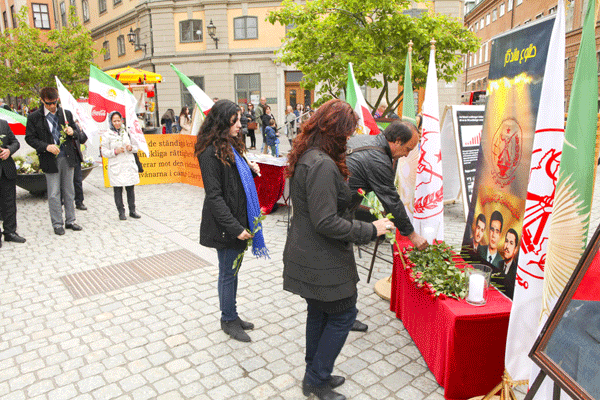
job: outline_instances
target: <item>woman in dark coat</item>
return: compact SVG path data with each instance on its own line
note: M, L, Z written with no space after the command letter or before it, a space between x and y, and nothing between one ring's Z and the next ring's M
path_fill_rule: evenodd
M246 114L249 123L254 123L253 126L257 126L256 122L256 118L254 109L254 105L252 103L248 103L248 110ZM256 142L255 129L252 129L248 128L248 135L250 138L251 143L249 149L254 150L256 149Z
M234 269L235 259L246 249L246 241L253 237L252 251L255 256L268 256L261 230L254 236L247 229L253 230L255 218L260 217L260 209L252 172L259 174L258 164L247 162L243 155L244 148L240 136L240 109L236 104L228 100L221 100L216 102L200 128L195 147L195 154L198 158L205 190L205 194L200 231L200 245L217 249L219 265L218 292L221 312L221 329L235 340L246 342L252 340L243 330L254 329L252 323L241 320L237 312L236 301L239 265Z
M304 395L315 393L319 399L344 400L344 396L331 390L344 382L344 377L331 375L335 360L341 350L356 317L357 284L358 278L352 243L366 243L392 229L392 224L387 218L370 223L349 219L347 209L352 197L347 181L349 174L345 161L346 141L355 131L358 117L348 103L335 99L327 102L304 124L288 157L288 168L287 173L290 178L290 190L294 210L283 255L284 269L284 289L304 297L307 303L306 352L306 370L302 385Z

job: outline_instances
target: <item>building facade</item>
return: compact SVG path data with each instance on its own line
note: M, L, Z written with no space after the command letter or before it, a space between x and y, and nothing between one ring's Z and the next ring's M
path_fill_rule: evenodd
M486 90L489 69L492 40L497 35L555 13L558 7L558 0L475 0L466 2L464 22L466 27L477 35L481 40L482 44L478 52L467 54L465 61L464 92ZM566 24L565 79L565 105L567 110L575 64L581 38L581 30L585 11L589 0L565 0ZM600 25L597 20L596 27L596 42L597 54L600 49ZM600 64L600 55L596 56Z

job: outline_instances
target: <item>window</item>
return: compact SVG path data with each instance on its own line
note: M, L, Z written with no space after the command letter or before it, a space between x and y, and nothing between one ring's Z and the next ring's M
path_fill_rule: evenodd
M63 27L67 26L67 21L66 6L64 1L60 3L60 8L61 22Z
M523 0L516 0L516 6L520 5L521 3L522 5Z
M483 46L481 46L479 51L479 55L478 60L479 58L479 63L480 65L483 61Z
M485 51L484 49L485 56L485 60L483 61L488 62L488 49L489 45L488 47L489 42L486 42L485 45Z
M12 24L13 28L16 28L17 26L15 16L14 6L13 4L10 8L11 14Z
M492 22L496 21L497 19L497 9L494 9L492 12Z
M75 8L75 12L76 10L76 0L70 0L70 6Z
M125 46L125 39L124 35L119 35L117 38L117 44L118 52L118 56L122 56L125 55L126 51Z
M529 23L530 21L531 23L531 19L528 19L524 21L523 24L525 25Z
M6 29L10 28L8 27L7 12L5 11L4 10L3 15L4 28Z
M98 0L98 4L99 14L105 13L107 9L106 0Z
M134 51L138 51L142 50L141 41L141 28L137 28L134 30L135 36L136 34L135 38Z
M121 3L121 0L113 0L113 5L115 6Z
M551 15L557 12L557 7L559 6L555 6L553 7L548 10L549 14L550 15Z
M234 77L235 82L236 104L246 104L249 102L257 102L251 100L260 98L260 74L235 74Z
M234 40L249 39L258 39L257 17L245 16L247 17L242 17L234 18Z
M104 41L103 44L103 48L105 52L104 53L104 60L108 60L111 58L110 55L110 48L109 43L108 41Z
M480 22L480 30L484 28L485 27L484 18L482 18Z
M500 10L499 15L501 18L505 13L505 3L503 3L500 5L499 12Z
M89 5L88 0L82 0L82 6L83 20L84 22L88 22L90 20L90 16Z
M37 4L33 3L32 8L34 23L35 28L46 29L50 29L49 14L48 4Z
M544 13L543 15L543 12L538 14L535 16L535 19L539 19L543 17Z
M195 103L193 97L185 86L181 81L180 86L181 99L182 107L186 106L190 108L190 115L193 110ZM200 76L189 76L190 81L191 80L203 90L205 90L204 83L204 77Z
M486 16L486 26L490 24L490 15L489 12Z
M569 57L565 58L564 73L564 80L566 81L569 74Z
M513 8L513 0L508 0L507 9L507 11L511 11Z
M202 42L203 38L202 24L202 20L184 20L179 23L180 35L180 43L198 42Z

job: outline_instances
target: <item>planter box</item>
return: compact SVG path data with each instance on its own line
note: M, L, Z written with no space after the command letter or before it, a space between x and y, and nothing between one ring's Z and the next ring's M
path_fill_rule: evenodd
M28 191L34 195L42 195L47 191L45 175L44 173L36 173L32 174L17 174L16 185L19 187ZM82 168L82 180L84 180L96 166L92 166L90 167Z

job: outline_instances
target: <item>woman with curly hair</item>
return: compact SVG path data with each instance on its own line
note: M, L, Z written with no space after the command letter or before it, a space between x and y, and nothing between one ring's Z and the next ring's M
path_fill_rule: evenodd
M287 174L290 179L290 191L294 210L284 251L284 290L300 295L307 303L306 348L306 369L302 385L303 393L307 396L313 392L319 399L342 400L347 398L332 390L346 381L344 377L331 375L335 361L343 346L356 317L357 283L359 279L355 262L352 243L366 243L385 233L392 225L388 219L382 219L369 223L348 218L347 208L351 201L352 194L347 183L349 172L345 162L347 139L355 132L358 117L349 104L335 98L321 106L311 118L306 121L289 154Z
M245 331L255 327L252 323L241 320L237 312L236 299L239 267L234 269L234 261L246 248L246 240L253 238L252 251L255 256L269 257L261 230L253 236L249 231L250 227L254 228L254 219L260 216L260 208L252 173L260 173L258 163L248 163L243 156L244 146L240 136L240 108L234 103L228 100L220 100L214 104L200 128L195 146L195 154L198 159L203 179L205 194L200 231L200 245L217 249L219 267L218 290L221 314L221 329L235 340L246 342L252 341Z

